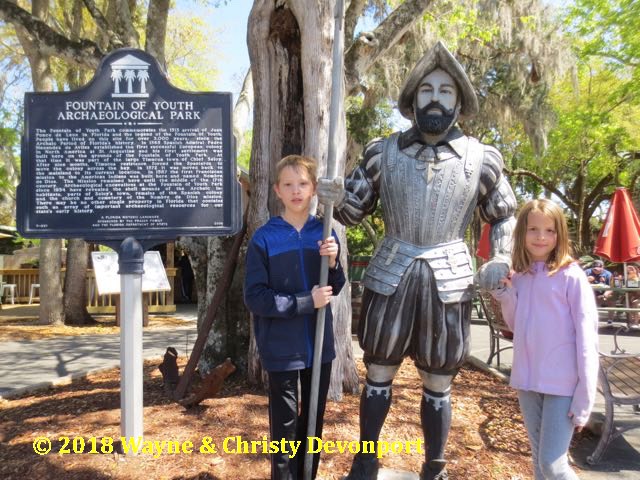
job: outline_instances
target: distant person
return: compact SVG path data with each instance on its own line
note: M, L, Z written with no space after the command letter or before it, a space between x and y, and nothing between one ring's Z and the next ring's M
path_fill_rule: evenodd
M637 265L629 264L626 267L626 281L624 275L621 274L614 277L612 286L619 287L638 288L638 291L625 292L616 293L616 301L621 300L626 308L627 304L627 296L628 298L628 308L640 308L640 271ZM640 325L640 312L626 312L628 326L634 328Z
M633 288L640 288L640 271L637 265L630 264L626 266L627 274L626 287Z
M562 210L549 199L532 200L524 205L518 217L514 235L512 262L514 273L501 280L502 287L490 292L501 304L504 319L514 333L514 354L510 385L517 389L519 401L531 445L535 479L579 479L569 464L567 453L574 430L579 432L587 422L595 400L598 370L598 314L591 288L583 272L571 256L567 224Z
M194 274L188 254L183 250L178 262L178 267L180 271L181 281L181 293L184 300L190 303L192 293L194 278Z
M614 274L604 268L604 264L602 260L597 259L593 261L591 268L586 269L585 273L589 282L593 285L611 286ZM600 307L610 307L615 306L615 298L613 292L609 290L594 290L597 305ZM611 324L614 317L614 312L612 311L607 312L608 318L608 323Z
M594 284L611 285L612 273L604 268L604 264L602 260L597 259L592 262L591 267L585 270L589 283Z
M301 480L303 476L313 357L317 308L326 307L326 319L322 352L315 436L321 437L332 364L335 354L332 314L329 303L332 296L339 293L345 282L344 272L338 260L339 248L335 232L329 238L323 239L323 222L310 214L311 202L316 192L316 162L310 158L291 154L277 163L274 190L284 206L284 214L272 218L256 231L249 243L246 258L246 273L244 291L245 303L254 316L255 337L261 362L269 377L269 420L271 442L301 441L301 447L292 459L288 451L271 452L271 480ZM328 256L328 286L319 287L321 256ZM319 461L319 453L313 456L313 477L315 478ZM298 396L300 383L301 403Z

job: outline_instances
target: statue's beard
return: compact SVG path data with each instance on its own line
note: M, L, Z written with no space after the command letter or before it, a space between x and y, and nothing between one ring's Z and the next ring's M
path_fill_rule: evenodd
M456 118L456 113L455 108L449 111L438 102L430 102L429 104L420 109L416 109L415 118L416 124L419 130L423 133L433 135L438 135L446 132L453 124ZM432 109L437 109L443 114L441 115L427 114L427 111Z

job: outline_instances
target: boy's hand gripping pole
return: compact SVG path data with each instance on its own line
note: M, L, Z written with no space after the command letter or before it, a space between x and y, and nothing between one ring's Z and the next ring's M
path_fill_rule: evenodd
M336 0L334 15L334 31L332 83L331 94L328 143L327 172L326 176L332 180L336 175L337 163L337 154L336 133L339 121L340 105L342 98L342 81L344 30L343 26L344 16L344 0ZM307 440L316 435L317 413L320 375L325 323L325 306L317 311L310 399L307 430ZM324 209L323 240L331 236L331 227L334 203L327 203ZM308 440L305 453L304 472L304 480L312 480L313 454L308 451ZM320 287L326 286L328 282L328 260L327 256L321 256L321 262Z

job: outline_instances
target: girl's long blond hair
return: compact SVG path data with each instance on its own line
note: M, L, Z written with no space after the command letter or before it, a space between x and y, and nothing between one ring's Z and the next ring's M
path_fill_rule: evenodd
M557 204L547 199L536 199L528 202L522 207L518 215L517 221L514 233L514 243L512 255L512 265L515 272L522 273L530 271L533 262L529 254L526 249L526 244L527 222L529 213L534 212L538 212L553 220L555 226L557 237L557 241L556 246L550 254L546 264L549 271L549 276L554 274L563 267L573 262L574 258L572 257L567 224L563 211Z

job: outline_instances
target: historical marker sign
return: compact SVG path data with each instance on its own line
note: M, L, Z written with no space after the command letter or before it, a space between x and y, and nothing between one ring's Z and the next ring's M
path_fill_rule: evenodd
M240 188L236 178L236 168L232 129L232 95L228 93L189 93L171 86L153 57L138 49L120 49L105 57L98 68L95 77L87 86L73 92L25 94L25 129L22 145L22 179L18 191L18 229L24 237L53 238L70 237L94 240L115 240L131 237L141 240L174 238L180 235L226 235L235 233L241 227Z

